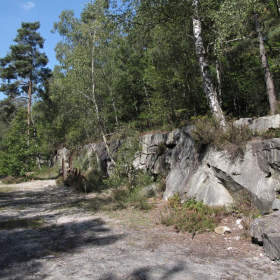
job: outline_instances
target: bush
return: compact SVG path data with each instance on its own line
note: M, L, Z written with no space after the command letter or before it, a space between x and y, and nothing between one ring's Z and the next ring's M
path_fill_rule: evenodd
M162 142L158 144L157 149L157 155L159 155L159 156L164 154L167 148L165 144L165 143Z
M233 204L229 210L234 214L241 218L243 216L245 216L251 219L253 219L261 215L259 211L256 207L251 193L248 190L244 189L238 191L231 194L234 198L235 204Z
M101 192L103 188L104 190L105 185L103 182L103 176L101 171L97 169L91 169L85 176L87 180L87 181L84 182L84 191L88 193L89 192Z
M2 181L3 184L16 184L20 183L28 181L27 180L27 178L25 177L17 177L9 176L2 179Z
M269 139L276 138L280 138L280 128L270 128L270 129L264 132L259 134L259 136L263 139Z
M119 208L132 207L136 208L140 210L150 210L151 206L148 201L148 200L143 191L143 188L150 185L153 182L153 178L146 173L138 171L134 171L132 177L133 178L119 177L115 178L114 181L110 180L111 178L107 179L110 183L114 182L119 184L110 186L113 187L113 199L119 204Z
M229 122L228 128L225 130L219 125L218 121L213 118L209 117L201 117L196 119L195 120L195 128L191 131L192 136L196 143L198 150L202 150L205 146L209 145L214 147L219 150L227 150L233 158L244 155L245 146L247 142L253 138L253 134L251 130L247 126L239 127L234 126L233 122Z
M157 182L156 183L157 189L160 194L163 194L166 189L166 179L160 176L157 178Z
M193 232L195 229L197 233L201 233L207 231L213 231L218 224L221 219L222 215L226 214L227 210L223 207L211 207L204 204L201 201L199 202L194 199L190 199L182 204L179 195L175 195L168 201L168 205L166 209L166 212L162 215L161 220L162 223L168 226L174 225L176 230L184 232Z

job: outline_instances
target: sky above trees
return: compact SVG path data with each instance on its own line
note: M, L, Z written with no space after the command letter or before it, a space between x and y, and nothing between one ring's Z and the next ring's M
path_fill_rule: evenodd
M73 11L78 18L87 0L33 0L29 1L23 0L0 0L0 32L1 36L0 53L1 58L5 56L9 50L9 46L14 44L14 39L17 35L17 31L21 26L21 22L32 22L39 21L41 25L39 32L44 39L45 39L44 50L49 59L48 67L52 69L56 61L54 48L58 41L61 39L59 35L50 32L53 28L53 24L59 20L59 16L62 11L68 9ZM0 100L4 99L6 96L0 91Z

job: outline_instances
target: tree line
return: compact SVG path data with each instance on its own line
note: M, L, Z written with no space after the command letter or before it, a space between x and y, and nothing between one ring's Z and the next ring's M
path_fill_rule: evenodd
M59 34L61 38L55 48L58 64L51 70L46 67L48 60L46 54L42 53L44 41L39 32L40 23L23 23L7 55L0 60L0 75L2 82L0 90L6 94L7 98L0 102L0 125L2 133L0 137L0 176L9 175L20 175L36 166L62 144L74 149L88 142L102 140L106 143L115 137L121 137L121 132L134 128L139 131L156 130L165 130L188 125L195 117L210 114L226 129L228 119L259 116L278 113L279 111L277 99L280 85L279 73L280 43L280 3L276 0L142 0L119 1L96 0L86 4L80 16L75 18L73 10L63 10L51 31Z

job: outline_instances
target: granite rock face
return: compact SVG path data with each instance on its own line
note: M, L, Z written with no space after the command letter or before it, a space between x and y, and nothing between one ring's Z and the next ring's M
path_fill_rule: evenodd
M253 239L254 240L259 243L263 243L264 249L267 255L273 260L280 260L280 211L276 211L266 216L261 217L256 219L251 223L250 228L250 233Z
M62 166L62 159L64 159L65 164L65 168L68 168L70 165L71 158L77 161L79 166L83 166L83 169L87 169L91 168L93 159L94 157L100 169L103 172L104 176L109 176L111 171L112 171L113 165L106 149L105 143L101 142L96 144L95 143L91 143L87 145L83 146L83 147L74 157L71 152L64 147L64 148L58 150L56 155L52 160L52 165ZM121 141L113 141L109 144L110 150L112 154L117 153L116 152L121 144ZM71 168L72 167L77 167L72 164Z
M247 143L244 156L233 160L231 158L226 152L222 152L211 149L207 151L200 164L201 165L213 170L213 175L220 180L220 182L233 196L239 193L243 190L247 190L251 196L252 199L262 214L268 213L272 209L272 204L277 194L280 190L280 172L279 168L280 158L280 139L271 139L267 140ZM193 184L190 188L194 188Z
M162 174L166 174L166 190L164 194L164 199L168 199L177 193L181 196L182 200L192 197L212 206L227 205L234 203L234 198L246 190L255 204L262 214L268 213L272 209L272 205L278 192L280 192L280 139L261 140L249 142L246 147L244 156L233 160L231 156L225 151L218 151L212 148L209 148L201 154L197 153L194 142L191 137L190 128L186 128L168 133L159 134L149 134L141 137L142 149L135 160L133 164L135 168L146 170L155 175Z
M280 127L280 116L278 113L277 115L261 117L256 119L248 118L242 118L234 122L234 125L239 126L247 126L254 132L264 132L270 129L275 129Z
M144 170L155 176L160 175L166 177L166 189L164 193L164 199L168 199L178 192L182 200L194 198L212 206L233 204L237 197L246 191L262 214L268 213L273 209L279 208L279 202L276 197L280 192L280 139L258 140L248 142L243 156L233 159L227 151L218 151L213 148L209 147L199 154L196 150L191 134L192 126L168 132L143 135L140 139L141 147L132 164L134 168ZM109 176L114 166L109 157L104 143L85 145L77 157L81 165L85 166L91 157L96 157L98 163L105 176ZM264 130L280 127L280 114L272 117L264 117L256 120L244 119L239 120L236 125L250 125L252 129ZM63 147L52 160L59 163L63 157L67 163L69 156L69 151ZM121 144L121 140L109 143L111 154L115 153Z

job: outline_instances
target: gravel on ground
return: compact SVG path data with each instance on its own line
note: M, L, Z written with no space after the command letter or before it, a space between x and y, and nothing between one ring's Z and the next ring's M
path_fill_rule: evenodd
M191 233L178 233L171 227L166 227L160 223L160 216L164 208L163 202L159 200L156 207L148 212L131 209L108 211L101 210L101 205L108 203L105 195L99 194L80 194L69 188L56 185L55 180L29 182L13 185L0 185L0 279L10 280L43 279L70 280L68 279L127 280L172 279L176 280L237 279L280 279L280 265L276 262L271 261L265 254L262 247L252 244L250 240L238 226L234 217L229 217L223 220L222 224L231 228L231 233L222 235L211 232L195 235L193 239Z

